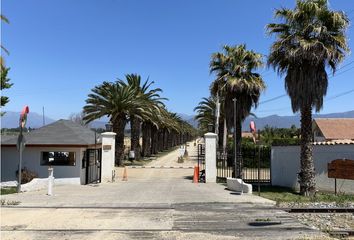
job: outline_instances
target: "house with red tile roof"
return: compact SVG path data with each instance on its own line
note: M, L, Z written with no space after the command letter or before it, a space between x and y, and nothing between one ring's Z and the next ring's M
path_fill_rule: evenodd
M313 120L312 126L313 136L314 142L335 141L343 141L354 140L354 118L318 118Z

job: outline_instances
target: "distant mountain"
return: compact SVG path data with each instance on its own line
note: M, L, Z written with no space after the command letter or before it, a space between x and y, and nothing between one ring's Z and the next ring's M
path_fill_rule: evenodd
M283 128L289 128L293 125L297 126L295 127L300 127L300 115L290 116L285 116L271 115L266 117L260 118L249 117L244 121L243 126L243 130L248 130L249 128L250 121L254 121L256 124L257 129L262 129L267 125L272 127ZM349 111L347 112L340 113L322 114L313 114L313 118L354 118L354 111Z
M1 128L15 128L19 127L19 122L20 112L7 111L4 116L1 117ZM27 122L26 127L37 128L38 128L43 126L43 116L40 114L34 112L30 112L27 117ZM56 120L46 117L45 118L45 124L49 124L54 122Z
M281 128L289 128L292 124L299 128L300 124L300 115L290 116L286 116L270 115L270 116L259 118L255 118L251 117L247 118L243 124L243 130L247 131L249 129L249 125L250 121L255 121L257 129L262 129L267 125L274 127ZM1 128L14 128L18 127L20 112L15 112L7 111L5 115L1 119ZM42 115L34 112L30 112L28 116L27 127L36 128L42 127L43 123ZM312 118L354 118L354 111L350 111L341 113L321 114L314 114ZM92 122L89 127L96 128L101 128L105 129L105 125L108 121L108 118L102 118ZM193 126L197 128L198 122L194 120L194 116L192 115L183 114L179 113L178 115ZM57 120L46 117L44 123L49 124ZM126 129L130 129L129 123L127 124Z
M198 126L198 122L193 118L196 116L192 115L189 115L181 113L176 114L178 115L184 120L190 124L195 128L199 127Z

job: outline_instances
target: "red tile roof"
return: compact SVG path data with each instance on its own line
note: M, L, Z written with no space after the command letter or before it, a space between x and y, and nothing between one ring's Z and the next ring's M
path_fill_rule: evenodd
M325 139L328 140L354 140L354 118L317 118L319 119L314 119L314 123L319 129L322 133Z

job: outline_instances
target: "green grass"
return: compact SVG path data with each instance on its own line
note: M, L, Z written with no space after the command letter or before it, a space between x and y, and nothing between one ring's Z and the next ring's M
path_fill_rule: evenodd
M261 192L260 196L268 199L276 201L277 203L286 202L296 202L300 203L313 202L335 202L341 204L341 203L354 202L354 194L339 194L335 195L334 193L330 193L318 192L315 197L306 197L301 195L292 189L283 187L277 187L261 186ZM253 194L258 196L257 188L255 188Z
M7 187L5 188L1 188L1 195L12 194L17 192L17 188L15 187Z

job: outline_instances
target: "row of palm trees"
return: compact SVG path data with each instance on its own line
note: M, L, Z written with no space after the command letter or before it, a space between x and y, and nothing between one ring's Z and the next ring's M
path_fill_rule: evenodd
M312 113L313 109L317 112L323 107L323 99L326 94L328 83L328 75L326 69L331 70L334 74L338 64L342 62L349 49L345 32L349 24L349 19L343 11L333 11L329 9L327 0L297 0L295 8L291 9L282 8L275 11L275 17L281 21L267 25L267 30L270 35L275 35L276 39L272 45L267 60L267 65L277 71L279 75L285 76L285 88L291 100L291 106L294 113L300 111L301 115L301 154L300 158L301 172L299 173L300 193L307 196L315 194L315 173L312 155ZM241 122L249 115L252 108L257 106L260 95L265 88L265 84L260 74L254 72L263 65L261 54L246 49L246 45L229 46L225 45L222 52L213 54L210 66L210 71L216 74L216 79L211 85L211 97L203 99L196 108L198 118L201 127L205 128L207 124L216 123L215 110L220 103L221 109L219 129L228 131L232 128L236 129L236 137L237 147L241 142ZM236 120L236 126L233 122L233 99L237 99ZM219 131L223 136L225 136L225 131Z
M84 108L84 121L87 123L105 116L109 117L112 124L113 131L116 135L115 157L117 165L122 165L124 154L124 130L129 121L131 128L131 149L135 154L135 159L139 159L142 157L148 157L159 152L180 144L184 143L192 138L195 133L195 129L189 124L180 118L177 114L169 112L166 108L163 101L167 99L160 96L161 88L150 88L154 82L148 79L144 82L141 81L141 77L136 74L127 74L125 80L118 80L114 82L105 82L93 88L87 99ZM140 146L140 137L142 134L142 146Z

